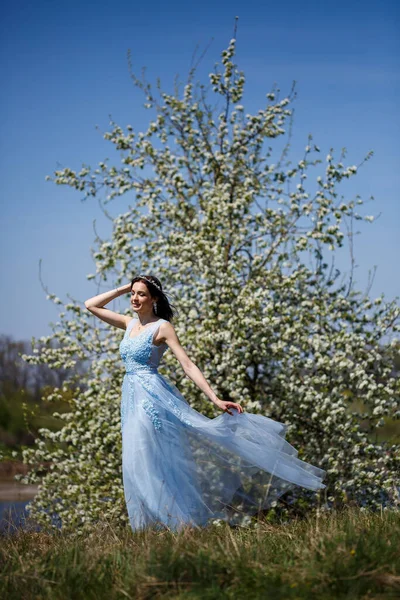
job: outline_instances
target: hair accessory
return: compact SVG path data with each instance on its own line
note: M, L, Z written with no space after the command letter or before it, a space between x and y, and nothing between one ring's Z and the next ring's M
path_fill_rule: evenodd
M137 277L141 277L140 278L145 280L152 284L161 291L162 291L159 285L153 281L148 279L146 276L142 275L138 275Z

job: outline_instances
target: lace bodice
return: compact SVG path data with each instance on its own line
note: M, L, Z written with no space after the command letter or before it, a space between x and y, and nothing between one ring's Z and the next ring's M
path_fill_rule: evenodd
M135 400L134 386L130 380L134 380L139 378L142 386L152 397L156 397L155 390L155 381L154 374L158 374L158 366L164 352L168 349L168 345L164 343L159 346L154 345L154 338L157 331L164 319L159 319L155 322L148 325L138 334L131 338L130 334L136 319L134 318L129 322L124 336L120 344L120 354L125 366L126 372L125 376L128 384L128 394L121 404L121 426L123 427L126 421L129 410L134 410ZM146 396L142 396L138 399L147 414L153 423L156 430L161 430L161 421L159 417L159 412L155 406L153 400Z
M160 319L148 325L138 334L131 338L130 334L133 326L137 318L133 318L129 323L119 347L121 357L125 365L126 372L132 374L139 374L143 373L156 372L163 354L169 347L164 343L159 346L154 345L154 337L160 325L165 319Z

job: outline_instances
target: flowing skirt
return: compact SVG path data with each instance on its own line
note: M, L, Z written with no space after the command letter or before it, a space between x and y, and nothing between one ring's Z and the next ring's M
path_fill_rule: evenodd
M154 525L176 530L185 525L203 526L211 519L221 519L232 523L239 522L244 515L251 515L268 507L284 493L297 486L316 491L326 487L322 482L326 472L297 458L298 451L285 440L286 426L265 416L232 410L233 416L225 413L211 419L191 408L178 389L158 372L143 374L125 374L122 388L121 411L122 443L122 464L124 493L130 523L133 530Z

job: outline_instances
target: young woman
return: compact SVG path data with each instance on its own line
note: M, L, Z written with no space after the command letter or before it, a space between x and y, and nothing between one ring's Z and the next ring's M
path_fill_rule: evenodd
M125 331L120 347L120 354L125 366L125 374L122 387L121 413L123 485L129 520L133 530L152 525L177 529L185 525L204 526L209 519L222 519L232 523L240 521L241 517L267 508L285 492L297 486L313 490L323 489L324 471L297 458L297 451L285 440L286 426L264 416L245 412L240 404L218 398L198 368L190 359L181 345L171 322L174 312L158 278L151 275L137 275L129 284L91 298L84 303L87 309L102 320ZM211 419L192 409L177 388L157 371L163 353L169 348L173 351L187 376L224 412L216 418ZM109 301L131 291L131 307L137 318L121 315L104 307Z

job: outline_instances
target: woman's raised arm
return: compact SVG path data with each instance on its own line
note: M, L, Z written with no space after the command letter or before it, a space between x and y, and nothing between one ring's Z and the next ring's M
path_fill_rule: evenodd
M105 322L114 326L125 330L132 317L120 314L105 308L104 305L123 294L130 292L130 284L125 285L95 296L85 301L86 308L93 314Z

